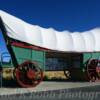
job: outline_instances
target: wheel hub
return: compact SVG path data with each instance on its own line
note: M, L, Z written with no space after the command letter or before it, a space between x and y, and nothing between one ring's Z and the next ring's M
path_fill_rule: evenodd
M29 70L27 73L27 77L30 79L34 79L35 77L35 71L30 69Z

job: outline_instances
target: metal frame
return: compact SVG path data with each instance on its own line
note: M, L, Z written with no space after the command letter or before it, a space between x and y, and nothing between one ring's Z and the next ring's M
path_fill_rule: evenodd
M1 17L0 18L0 28L3 34L4 39L8 50L11 55L12 62L14 66L14 67L18 67L18 63L14 54L13 50L11 46L11 41L9 37L7 36L7 32Z

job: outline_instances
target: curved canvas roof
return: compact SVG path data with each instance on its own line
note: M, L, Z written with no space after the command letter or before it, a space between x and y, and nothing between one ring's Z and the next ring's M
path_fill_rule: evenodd
M61 32L57 31L52 28L48 28L48 29L40 27L41 26L33 25L29 24L20 19L17 18L3 11L0 11L0 17L1 17L3 21L7 31L7 35L12 38L24 42L37 46L53 50L69 52L95 52L100 51L100 28L97 28L89 31L83 32L74 32L72 33L68 31L65 31Z

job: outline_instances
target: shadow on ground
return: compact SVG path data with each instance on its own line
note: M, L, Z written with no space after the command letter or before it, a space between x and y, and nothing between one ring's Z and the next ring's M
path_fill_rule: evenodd
M21 87L17 82L16 80L12 79L13 80L8 80L2 79L1 83L0 81L0 86L6 88L21 88ZM71 80L57 79L47 79L49 80L44 80L42 81L49 82L85 82L87 81L81 80Z
M0 82L1 86L1 87L8 88L16 88L21 86L16 82L18 81L11 79L13 80L8 80L2 79L2 82Z

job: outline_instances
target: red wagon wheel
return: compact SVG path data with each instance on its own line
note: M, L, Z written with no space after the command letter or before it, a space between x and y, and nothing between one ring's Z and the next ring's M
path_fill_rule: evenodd
M20 85L25 88L32 87L34 87L40 83L43 79L43 73L38 64L34 62L29 61L25 61L25 62L18 66L19 67L15 69L15 73L17 81L19 84Z
M89 60L89 61L87 65L87 71L88 77L90 81L95 82L95 81L100 79L99 75L98 74L98 69L97 71L98 67L98 60L96 59L93 59Z

